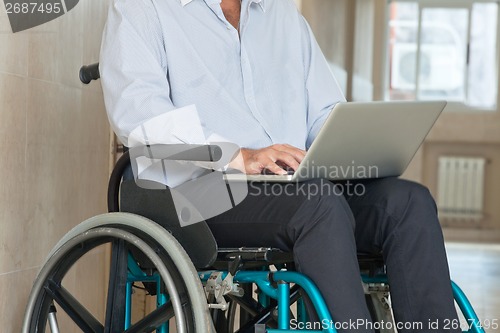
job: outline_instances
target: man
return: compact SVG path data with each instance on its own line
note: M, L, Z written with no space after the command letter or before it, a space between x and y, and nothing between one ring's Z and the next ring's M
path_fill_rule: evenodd
M143 123L187 105L196 105L205 137L220 136L242 147L240 155L230 166L248 173L260 173L264 168L278 174L287 172L282 167L297 168L332 107L344 98L308 25L290 0L133 0L115 0L110 10L101 53L101 75L107 110L113 128L124 144L132 131ZM298 190L279 193L265 191L266 184L252 184L246 199L233 209L207 221L220 246L270 246L293 252L297 269L310 277L320 288L335 321L342 323L359 319L370 320L361 285L356 252L383 253L391 286L392 301L396 320L405 323L422 323L423 332L429 331L428 322L438 320L440 327L436 332L459 332L444 329L445 320L457 320L453 302L444 244L434 202L427 189L417 184L393 178L362 181L365 190L363 195L336 195L336 185L327 181L312 181L306 184L322 189L314 194ZM193 143L189 135L176 133L175 141ZM355 332L373 332L367 327L358 327ZM412 332L401 328L400 332Z

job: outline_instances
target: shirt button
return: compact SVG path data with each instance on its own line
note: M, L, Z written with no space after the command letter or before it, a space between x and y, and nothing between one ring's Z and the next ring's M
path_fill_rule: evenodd
M231 28L228 24L226 27L227 27L227 30L231 30Z

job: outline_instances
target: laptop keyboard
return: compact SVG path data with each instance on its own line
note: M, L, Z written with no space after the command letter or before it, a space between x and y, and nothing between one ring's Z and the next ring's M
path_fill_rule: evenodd
M289 167L284 168L284 169L287 173L282 175L293 175L295 172L295 170ZM268 169L264 168L261 172L262 175L277 175Z

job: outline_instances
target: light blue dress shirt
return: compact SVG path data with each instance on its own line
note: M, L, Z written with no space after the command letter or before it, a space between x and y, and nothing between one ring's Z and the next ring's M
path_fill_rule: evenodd
M277 143L287 143L302 149L309 147L330 111L336 103L345 99L308 25L291 0L242 0L240 24L240 34L224 17L219 0L114 0L110 8L103 38L100 61L101 79L110 123L122 142L126 143L130 133L144 122L171 111L191 104L195 105L206 137L217 135L244 148L261 148ZM180 141L193 143L188 136Z

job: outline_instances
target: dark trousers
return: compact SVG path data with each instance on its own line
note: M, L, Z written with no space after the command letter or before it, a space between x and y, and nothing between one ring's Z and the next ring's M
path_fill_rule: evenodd
M390 284L393 309L396 321L403 323L422 323L423 330L418 332L459 332L459 330L444 330L445 323L458 319L453 302L447 261L442 233L437 216L435 204L428 190L419 184L395 178L387 178L351 183L334 184L328 181L317 180L296 184L249 183L249 194L240 205L225 213L207 221L220 247L274 247L293 252L297 270L310 277L319 287L335 322L346 323L360 319L371 320L364 298L356 252L383 254ZM340 332L374 332L362 326L354 330L347 329ZM440 329L429 329L429 323L438 321ZM399 333L414 332L414 330L400 329Z

